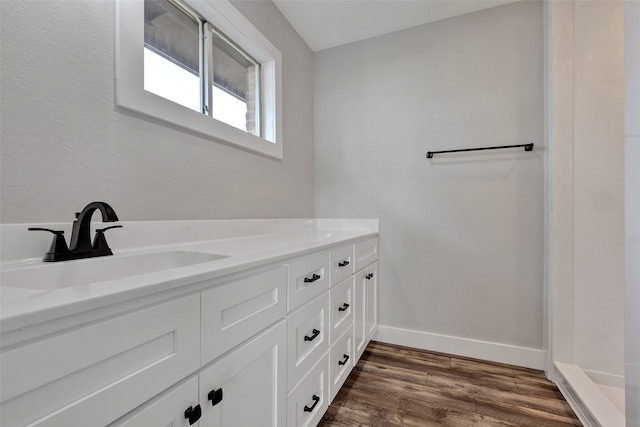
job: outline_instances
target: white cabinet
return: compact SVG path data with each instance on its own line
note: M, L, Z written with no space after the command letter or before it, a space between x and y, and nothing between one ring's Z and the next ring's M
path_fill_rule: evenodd
M363 266L364 260L371 262L356 273L355 279L354 340L356 361L359 360L369 342L377 330L378 316L378 286L377 239L369 239L371 240L356 244L356 266Z
M355 264L353 260L354 254L354 245L346 245L332 250L330 254L331 286L335 285L353 274Z
M356 361L360 359L368 343L367 340L365 311L366 303L365 299L368 279L366 278L367 274L366 268L355 274L355 289L354 312L354 342Z
M352 327L354 316L354 279L352 275L350 277L334 287L330 291L330 345L333 345L340 336L348 329Z
M275 326L257 336L222 358L200 372L199 396L202 409L202 416L199 427L235 427L244 426L281 427L285 425L286 386L285 382L286 362L285 352L286 340L286 322L282 321Z
M201 325L202 350L201 363L205 364L228 351L251 336L285 316L286 312L286 269L283 265L278 268L239 279L211 289L202 293Z
M185 427L192 425L202 427L233 427L242 426L283 427L286 419L285 361L284 352L286 341L286 321L281 322L265 331L218 360L151 400L114 423L111 427L162 427L166 426Z
M378 314L378 288L377 284L378 268L378 263L375 262L366 268L357 273L355 279L356 284L355 295L355 312L354 329L355 349L356 359L360 358L369 342L377 330Z
M341 337L337 338L335 343L331 347L329 355L329 379L330 403L334 399L340 389L354 366L353 353L353 330L347 330Z
M314 365L310 371L289 395L287 403L287 427L312 427L317 425L328 407L328 355L326 352L323 357Z
M368 281L365 287L365 330L367 342L371 340L373 336L377 331L378 321L378 263L377 261L367 267L367 273Z
M195 294L110 319L90 324L4 351L0 360L2 372L1 394L2 400L0 424L7 427L27 425L42 427L56 426L65 427L76 425L102 427L112 422L200 368L200 341L199 326L200 294Z
M288 355L288 390L292 389L316 363L328 349L329 332L329 296L326 292L288 316L288 345L287 349Z
M251 273L234 272L233 276L194 284L187 295L131 311L105 319L80 322L67 330L2 349L0 364L2 370L0 420L1 426L60 427L74 426L151 427L173 426L226 427L311 427L317 424L377 329L377 237L258 268Z
M355 267L354 271L358 271L367 266L378 259L378 241L377 237L372 239L366 240L355 244L354 254L355 262Z
M329 255L326 251L316 255L288 263L288 310L293 311L305 302L329 289Z
M198 400L198 379L197 375L192 375L114 423L108 427L156 427L167 426L178 427L199 426L199 422L194 417L202 408L197 404ZM191 417L192 424L190 421L189 416Z

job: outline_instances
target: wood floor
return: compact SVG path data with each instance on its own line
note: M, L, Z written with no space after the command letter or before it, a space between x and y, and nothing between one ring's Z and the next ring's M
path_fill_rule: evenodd
M372 341L320 422L319 426L457 426L582 426L554 384L548 381L541 371L391 345Z

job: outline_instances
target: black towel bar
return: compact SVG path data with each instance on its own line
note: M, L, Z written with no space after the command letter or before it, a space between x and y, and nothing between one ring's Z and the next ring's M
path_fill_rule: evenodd
M512 145L502 146L484 147L464 149L453 150L435 151L431 151L427 152L427 158L433 158L434 153L435 154L450 153L459 152L476 151L487 150L502 149L511 148L524 147L524 151L532 151L534 146L533 142L526 144Z

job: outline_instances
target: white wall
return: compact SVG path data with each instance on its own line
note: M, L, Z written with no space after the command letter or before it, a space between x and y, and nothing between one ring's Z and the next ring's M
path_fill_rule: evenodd
M625 160L626 244L626 362L625 378L626 384L626 408L627 427L640 427L640 261L640 201L640 142L640 2L625 2L625 115Z
M235 2L236 7L283 53L284 141L284 160L280 162L226 146L209 139L131 114L114 106L114 0L25 1L3 0L1 6L1 121L1 218L2 223L23 222L64 222L73 220L73 213L92 200L108 201L123 220L308 217L313 215L313 55L272 2Z
M438 334L537 349L542 347L543 217L543 71L542 6L540 2L518 2L315 53L315 121L316 217L379 217L381 233L380 325L425 333L415 335L428 340ZM437 156L430 160L425 159L426 151L520 143L535 142L535 152L516 150Z

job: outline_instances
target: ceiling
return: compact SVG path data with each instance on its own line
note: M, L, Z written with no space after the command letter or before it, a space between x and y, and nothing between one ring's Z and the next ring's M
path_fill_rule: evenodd
M397 31L415 26L448 18L513 2L519 0L272 0L313 51L317 51Z

